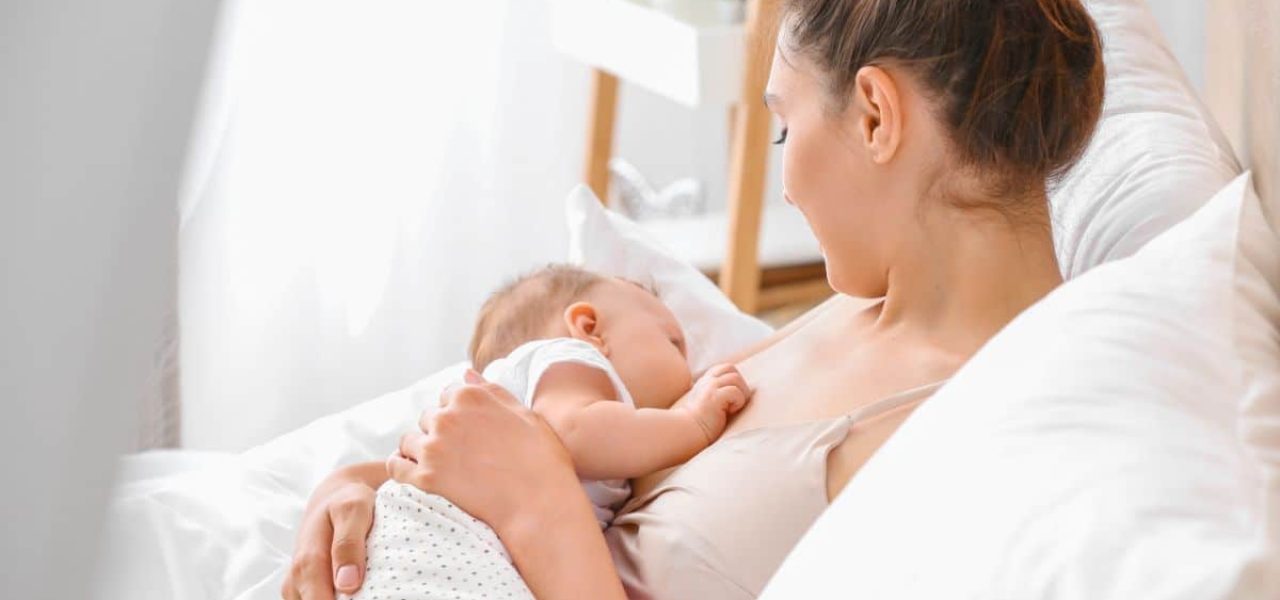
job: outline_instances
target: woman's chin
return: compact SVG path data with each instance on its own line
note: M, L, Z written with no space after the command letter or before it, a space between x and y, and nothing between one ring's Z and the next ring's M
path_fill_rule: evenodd
M834 291L844 295L862 298L876 298L884 296L885 292L884 281L877 278L870 278L841 271L838 267L833 266L824 256L828 284Z

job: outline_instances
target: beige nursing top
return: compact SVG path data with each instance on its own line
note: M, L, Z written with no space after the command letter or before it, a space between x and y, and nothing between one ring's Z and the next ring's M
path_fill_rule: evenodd
M680 600L755 599L812 522L828 507L826 479L828 453L846 438L852 424L924 398L941 386L940 382L891 396L834 419L738 431L725 436L675 471L650 492L630 499L605 534L623 583L631 599Z

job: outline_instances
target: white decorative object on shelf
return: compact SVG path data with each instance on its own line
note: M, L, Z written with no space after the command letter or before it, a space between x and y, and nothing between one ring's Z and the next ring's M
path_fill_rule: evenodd
M621 207L622 211L634 220L641 221L659 218L677 218L698 216L705 212L705 198L704 189L700 181L691 177L678 179L658 189L632 164L621 158L612 158L609 163L611 185L609 204Z
M744 51L743 25L738 21L727 17L725 4L732 4L733 0L668 0L664 2L648 2L640 0L551 0L551 29L553 42L558 50L578 61L613 74L620 78L690 107L706 105L730 105L737 101L742 82Z

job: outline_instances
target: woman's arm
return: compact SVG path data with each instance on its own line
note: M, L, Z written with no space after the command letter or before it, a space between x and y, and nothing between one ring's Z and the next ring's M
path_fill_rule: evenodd
M531 502L525 511L495 530L511 555L514 563L535 597L544 600L595 598L610 600L626 600L625 595L594 512L576 477L568 487L559 486L556 490L549 486Z
M533 594L541 600L588 598L626 600L595 515L576 475L570 457L552 429L537 415L521 406L508 391L496 385L483 382L475 372L467 372L468 385L452 389L443 396L441 410L424 416L418 430L401 439L400 454L389 459L388 468L394 479L443 496L496 531Z

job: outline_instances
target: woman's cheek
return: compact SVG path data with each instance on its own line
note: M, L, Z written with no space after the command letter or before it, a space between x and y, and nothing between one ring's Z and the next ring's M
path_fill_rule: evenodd
M783 185L790 202L801 212L820 244L823 243L821 226L826 220L824 216L825 211L823 206L825 195L830 192L829 185L824 185L825 171L830 167L822 159L821 153L814 154L801 140L795 140L794 144L790 142L784 147L784 160Z

